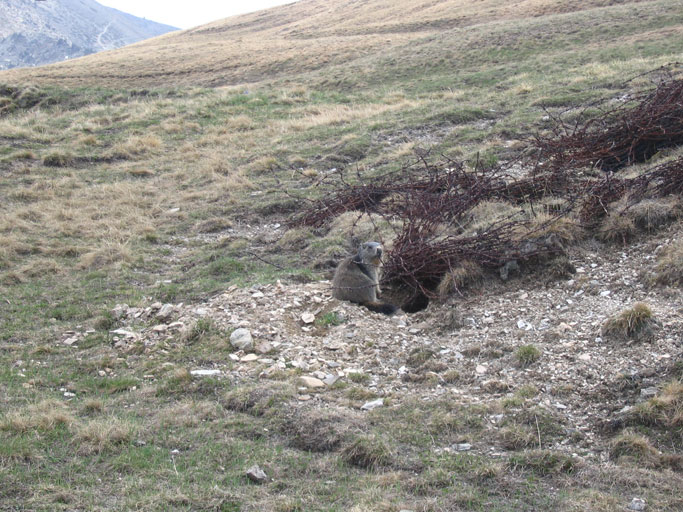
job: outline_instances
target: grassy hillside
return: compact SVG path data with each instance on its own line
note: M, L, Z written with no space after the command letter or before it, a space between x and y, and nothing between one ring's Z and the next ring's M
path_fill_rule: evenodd
M650 86L650 76L627 80L663 65L683 60L683 1L534 0L350 1L302 0L294 4L229 19L116 50L50 66L0 72L0 210L0 482L0 508L38 510L349 510L455 510L622 510L636 490L651 486L655 510L675 510L680 504L675 491L681 472L664 463L641 473L595 462L572 474L554 452L531 452L527 443L516 443L517 468L550 467L523 472L507 471L485 454L457 457L433 456L429 442L446 428L432 419L437 406L353 419L366 436L346 447L343 458L291 447L301 434L281 412L296 409L296 370L274 383L228 380L192 380L187 367L230 364L227 327L206 322L151 357L115 351L109 331L120 325L110 311L118 302L145 308L154 302L195 303L230 288L282 281L285 285L329 277L330 262L351 250L347 231L287 229L288 219L322 193L316 181L343 167L366 177L398 168L423 151L469 161L501 162L525 153L531 135L548 127L548 115ZM495 410L469 404L464 411L448 410L443 420L465 433L486 438L479 428ZM259 488L244 480L245 460L270 460L279 481ZM356 451L378 461L405 451L408 462L355 464ZM395 432L398 445L362 445L385 431ZM88 332L75 348L62 343L66 332ZM680 439L657 446L668 453L680 448ZM363 400L363 379L359 376L355 400ZM173 448L191 455L177 464ZM401 429L418 424L413 437ZM450 477L467 474L466 484Z

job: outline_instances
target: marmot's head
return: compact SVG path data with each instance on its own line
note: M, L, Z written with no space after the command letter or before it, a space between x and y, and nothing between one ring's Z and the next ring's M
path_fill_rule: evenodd
M360 260L364 263L368 263L378 265L381 263L382 251L382 247L380 243L376 242L366 242L360 245L358 256Z

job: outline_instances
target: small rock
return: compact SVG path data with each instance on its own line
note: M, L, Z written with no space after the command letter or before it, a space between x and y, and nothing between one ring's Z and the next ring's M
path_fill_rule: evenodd
M380 398L366 403L361 407L361 410L364 410L369 411L384 406L384 399Z
M110 334L118 336L122 336L126 338L135 338L137 333L121 328L118 329L110 331Z
M164 304L157 313L156 317L161 320L168 320L173 313L174 309L173 305L169 304Z
M165 324L160 324L156 325L151 329L155 332L164 332L168 330L168 326Z
M339 378L337 375L329 374L323 379L323 381L327 386L331 386L336 383L336 382Z
M558 325L558 331L563 332L567 332L573 330L571 326L568 324L563 322Z
M477 374L485 374L487 370L487 367L482 365L477 365L475 370Z
M312 396L308 394L302 394L297 397L299 401L310 401L312 398Z
M245 328L238 328L231 334L230 338L230 342L233 347L243 350L247 351L253 349L253 339L251 334L249 330Z
M467 451L471 450L472 446L470 443L460 443L455 445L455 449L458 451Z
M260 354L266 354L272 351L273 347L270 343L266 342L262 342L264 343L260 343L255 347L255 351Z
M306 324L310 324L314 322L315 320L315 315L309 312L308 312L301 315L301 320Z
M601 297L608 297L611 293L611 291L607 290L603 290L605 291L601 291L600 294Z
M325 383L321 380L314 377L303 376L298 379L299 385L310 388L325 388Z
M246 474L249 479L253 482L258 484L262 484L268 481L268 478L266 474L258 465L254 465L247 470Z
M642 397L653 397L657 395L658 389L655 387L647 387L649 388L645 388L641 389L640 393Z
M255 354L247 354L240 359L241 362L252 362L258 360L258 356Z
M590 354L586 353L579 355L579 359L583 361L590 361L591 359L591 358Z
M627 508L630 510L637 511L645 511L647 506L646 503L643 499L637 498L633 498L631 502L628 506Z
M221 371L216 369L201 369L197 370L193 370L190 372L192 376L200 377L221 375Z

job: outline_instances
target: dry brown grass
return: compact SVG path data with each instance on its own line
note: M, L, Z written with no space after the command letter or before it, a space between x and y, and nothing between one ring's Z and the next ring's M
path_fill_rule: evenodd
M588 0L584 2L525 1L512 4L503 0L433 2L428 0L405 0L401 2L366 2L354 4L352 8L343 0L327 1L323 10L315 0L303 0L274 10L274 15L265 16L255 13L230 18L190 30L168 34L121 49L41 68L12 69L0 75L4 81L57 81L74 85L98 83L108 86L133 84L139 86L200 85L219 85L253 83L267 76L272 78L298 72L346 63L356 58L379 52L388 53L396 48L445 30L467 27L485 22L523 20L542 15L583 10L609 5L606 0ZM293 102L306 92L300 91L289 96Z
M444 297L452 293L458 293L470 286L475 286L483 281L484 277L484 272L482 267L475 262L467 260L459 263L457 267L446 273L438 285L437 292L439 296Z
M635 423L660 427L673 432L677 431L683 433L683 382L679 380L674 380L663 387L663 388L657 396L635 406L630 415L631 418Z
M78 452L85 455L101 453L130 441L133 434L132 426L116 418L103 418L93 420L84 425L78 427L75 432L74 443L76 443Z
M662 250L658 257L657 263L654 274L651 279L655 283L660 285L683 286L683 240L678 240Z
M52 430L59 426L64 426L69 427L76 424L76 419L70 412L65 404L56 400L45 400L35 404L30 405L23 410L9 412L5 417L0 424L0 430L9 431L15 433L20 433L35 429L42 430Z
M631 308L629 308L610 318L605 322L601 330L602 335L606 337L623 340L635 340L637 341L648 340L652 338L655 330L659 324L655 318L649 306L643 303L637 303Z

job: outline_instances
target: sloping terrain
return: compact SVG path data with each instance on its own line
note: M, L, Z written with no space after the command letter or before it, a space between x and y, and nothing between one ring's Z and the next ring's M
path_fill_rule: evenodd
M0 17L3 21L0 27L0 69L42 65L74 58L98 52L117 48L175 30L171 27L124 13L115 9L103 6L93 0L55 0L43 1L19 0L5 0L0 5Z
M651 1L612 2L605 0L575 1L528 0L512 2L501 0L485 0L473 3L465 0L384 2L301 0L295 3L272 9L235 17L149 41L124 50L95 56L74 65L68 63L37 70L24 70L5 75L4 80L36 80L74 84L116 84L148 87L178 85L222 86L260 82L338 66L346 73L351 62L364 75L397 64L406 75L415 73L404 60L417 60L425 73L432 67L470 65L470 59L492 47L512 58L516 51L527 52L537 45L544 46L549 24L556 31L565 33L581 47L586 32L604 32L647 41L671 26L680 26L680 2L674 1L653 9ZM627 18L642 15L657 18L640 26L629 26L629 33L623 31L624 14L628 10ZM606 18L582 15L615 4L622 8L605 12ZM496 33L495 27L498 22L507 23L500 33ZM518 27L508 34L509 23L514 23ZM618 47L621 42L616 38L611 43ZM581 20L578 29L573 20Z
M384 182L404 169L462 170L483 178L501 167L511 179L524 179L551 165L539 159L535 134L559 135L682 75L683 2L675 1L324 1L302 0L294 4L234 18L61 64L0 72L0 483L0 510L176 510L359 511L556 510L567 511L680 510L683 387L681 383L683 208L675 173L681 170L682 98L670 96L663 116L674 135L636 161L609 173L590 157L563 169L570 186L561 194L480 197L477 206L442 222L471 237L519 216L561 238L561 251L549 260L530 260L491 269L471 261L452 267L423 311L386 317L331 298L330 282L335 265L367 238L383 242L389 257L404 221L400 194L388 195L388 208L330 214L314 207L346 187ZM671 169L671 188L643 178L656 170ZM405 292L385 283L385 301ZM310 212L321 212L319 222L301 223ZM596 192L590 199L573 197L573 190ZM591 215L579 215L581 202L589 201ZM607 182L599 191L581 184ZM635 186L620 196L620 182Z

